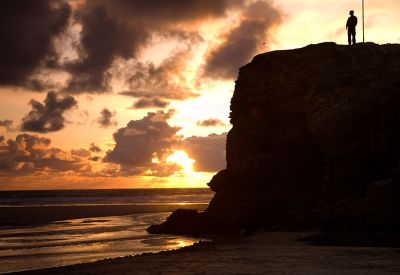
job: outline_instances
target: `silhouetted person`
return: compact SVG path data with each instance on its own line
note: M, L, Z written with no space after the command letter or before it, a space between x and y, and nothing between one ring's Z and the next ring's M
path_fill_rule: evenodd
M346 27L348 34L348 41L349 45L356 44L356 28L358 21L356 16L354 16L354 12L352 9L350 12L350 16L347 21Z

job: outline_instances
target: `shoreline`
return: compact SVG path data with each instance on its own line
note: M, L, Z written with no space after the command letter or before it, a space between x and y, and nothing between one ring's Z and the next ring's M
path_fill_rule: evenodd
M178 208L185 209L195 209L201 211L207 207L208 203L195 203L193 204L168 204L146 205L131 204L127 205L98 205L76 206L31 206L23 207L19 206L11 207L0 207L0 226L21 226L36 225L59 221L75 219L89 218L113 216L119 216L144 213L171 212Z
M113 259L107 259L95 262L52 268L20 272L12 274L98 274L102 273L117 274L168 274L339 274L388 274L400 272L400 248L335 246L310 246L299 240L317 233L315 232L260 232L254 235L231 238L219 239L212 242L202 242L176 250L165 251L157 253L146 253L134 256L129 256Z

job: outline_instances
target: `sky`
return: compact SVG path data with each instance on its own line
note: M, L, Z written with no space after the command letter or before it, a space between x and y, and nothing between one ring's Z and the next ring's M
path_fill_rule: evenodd
M358 41L362 41L361 20L361 0L339 0L331 1L309 0L139 0L132 1L124 0L39 0L33 1L5 0L0 2L0 149L0 190L123 188L204 187L214 174L225 167L225 149L226 135L231 127L229 120L229 107L239 67L248 63L255 55L269 51L290 49L327 41L345 44L347 40L345 25L350 8L359 19L357 34ZM400 43L400 22L397 17L400 0L366 0L365 26L366 42L383 43Z

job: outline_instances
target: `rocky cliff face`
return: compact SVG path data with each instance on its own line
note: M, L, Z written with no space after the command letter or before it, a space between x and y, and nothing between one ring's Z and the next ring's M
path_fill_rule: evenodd
M175 213L163 225L150 228L152 232L166 232L189 233L238 231L262 225L271 228L282 225L289 227L335 225L369 227L400 226L399 180L400 158L400 45L359 44L351 47L337 45L333 43L324 43L294 50L270 52L256 56L251 63L241 68L231 103L231 122L233 126L227 137L227 168L216 175L208 185L216 193L205 213ZM182 224L196 224L195 229L189 227L182 230Z

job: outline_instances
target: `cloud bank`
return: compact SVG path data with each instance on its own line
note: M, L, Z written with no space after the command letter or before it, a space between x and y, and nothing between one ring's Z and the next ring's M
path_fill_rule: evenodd
M3 0L0 5L0 33L2 40L0 47L0 86L15 86L44 91L46 84L38 78L33 78L37 73L47 71L45 75L56 71L70 74L66 84L54 88L69 93L103 93L111 90L113 76L124 73L124 80L128 86L130 95L146 94L152 98L178 100L186 99L197 95L188 88L183 75L183 71L193 56L193 46L203 42L209 43L214 41L204 41L200 30L202 26L239 14L238 25L222 35L222 43L210 48L205 57L203 76L211 78L233 79L238 68L247 62L257 52L261 44L269 41L269 31L282 22L280 12L269 1L231 0L143 0L127 1L86 0L80 3L57 0L37 0L34 4L18 0ZM161 64L145 63L139 61L140 53L154 42L156 37L179 44L183 49L174 51ZM56 49L54 41L71 31L76 26L75 30L78 41L74 41L70 46L76 51L77 59L60 60L65 48ZM131 65L122 69L115 66L121 61L129 61Z
M47 65L49 67L57 56L54 48L53 39L64 31L67 25L71 13L71 9L68 3L56 0L52 1L44 0L26 1L16 0L5 0L0 2L0 35L1 39L0 48L0 85L24 87L31 89L42 89L40 83L31 80L30 77L34 74L36 69Z
M77 12L76 20L82 24L81 43L79 50L82 54L80 59L67 67L73 76L66 90L72 92L97 92L107 90L107 84L110 76L108 70L117 58L127 59L136 58L142 49L149 44L153 36L157 34L165 37L176 38L180 40L193 40L198 35L192 30L198 24L205 20L224 16L229 9L240 4L238 0L196 0L180 1L176 0L166 1L159 0L115 1L98 0L94 1L87 0L84 6Z
M171 147L179 142L179 137L176 133L181 129L178 127L171 127L166 121L172 116L173 111L164 112L163 110L156 112L150 112L143 118L139 120L133 120L128 123L126 127L120 128L113 136L116 144L112 150L108 151L104 160L106 162L119 164L124 172L129 175L141 175L147 173L169 175L173 174L177 168L166 164L165 160L171 151Z
M15 140L10 139L6 141L4 139L0 139L0 176L6 177L30 175L41 173L56 173L72 171L76 174L83 173L89 169L87 159L90 155L90 153L83 149L69 152L56 148L51 147L51 140L47 138L26 134L21 134L16 137Z
M126 175L146 175L169 176L182 169L182 167L168 163L166 159L174 150L184 150L191 158L195 160L194 169L200 172L215 172L224 168L226 164L225 159L225 146L226 134L217 135L213 134L206 137L190 137L185 139L178 133L181 128L170 126L167 120L172 117L173 111L158 111L156 112L150 112L143 118L139 120L133 120L128 123L126 127L121 128L114 134L115 146L112 150L108 151L104 160L106 162L117 164L121 166L121 171Z

